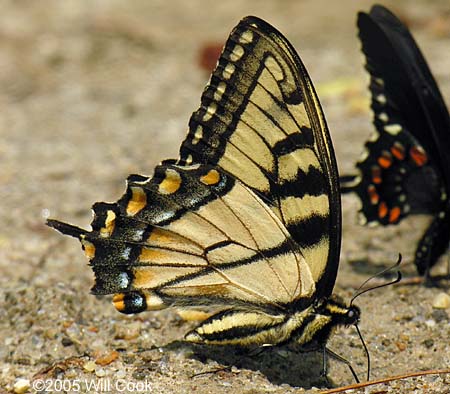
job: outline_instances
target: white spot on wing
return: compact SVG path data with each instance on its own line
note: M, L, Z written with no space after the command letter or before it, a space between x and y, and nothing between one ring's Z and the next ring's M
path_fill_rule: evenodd
M238 61L244 54L244 48L240 45L236 45L230 54L230 60L232 60L234 62Z
M244 32L243 32L240 38L239 37L239 42L243 44L247 44L252 42L253 40L253 32L249 30L248 30Z
M119 275L118 280L118 285L121 289L125 289L128 287L129 283L129 277L127 273L123 272L122 271ZM128 247L127 249L129 249Z
M132 239L134 241L141 241L142 239L142 235L143 237L144 230L138 230L133 234Z
M217 107L216 103L211 103L207 108L205 113L203 117L203 120L206 121L210 120L215 113L217 109Z
M214 98L216 101L220 101L221 100L224 93L226 89L226 85L224 82L220 82L217 87L216 91L214 93Z
M200 125L198 125L195 131L194 136L191 143L193 144L191 145L196 145L201 139L203 136L203 127Z
M375 97L375 100L381 104L386 104L387 100L385 95L384 94L380 94Z
M392 135L396 135L402 131L402 129L401 125L397 124L392 124L384 126L384 130L390 134Z
M234 64L230 63L226 65L222 73L223 78L226 79L230 79L235 70L235 68Z
M378 117L382 122L387 123L389 119L388 115L386 114L388 113L382 112L379 115L378 113Z
M380 86L383 87L384 87L384 80L380 78L374 78L375 83Z
M129 247L125 248L121 254L121 257L125 259L125 260L129 259L131 251L131 249L132 248Z

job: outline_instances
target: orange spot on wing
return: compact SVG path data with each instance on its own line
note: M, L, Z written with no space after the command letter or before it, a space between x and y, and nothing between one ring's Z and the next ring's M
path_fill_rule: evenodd
M112 301L115 308L120 312L122 312L125 308L125 304L124 300L125 294L123 293L118 293L113 296L113 300Z
M372 176L372 180L374 184L381 184L382 182L381 171L380 167L376 166L372 166L371 170Z
M147 199L145 191L140 187L131 187L131 191L132 195L127 205L126 211L129 216L133 216L135 215L145 207L147 203Z
M89 260L93 259L95 256L95 245L92 243L84 239L81 241L84 252L86 256Z
M380 203L378 209L378 215L380 219L384 218L388 213L388 208L385 202L384 201Z
M379 196L374 185L369 185L367 189L367 190L371 204L374 205L378 204L379 200Z
M115 227L115 223L116 215L112 210L108 210L106 219L104 225L105 226L100 229L100 235L103 237L110 237L113 232Z
M404 160L405 156L405 151L404 146L397 142L395 142L391 148L390 150L394 157L398 159L399 160Z
M205 175L200 178L200 180L203 184L208 185L213 185L217 184L220 180L220 175L218 171L213 169L214 170L211 170Z
M377 159L379 166L385 169L389 168L392 164L392 157L390 153L386 151L383 151L381 156Z
M172 169L167 169L166 172L166 176L159 185L159 192L163 194L170 194L174 193L180 188L182 181L181 177L179 173Z
M420 167L427 163L428 159L427 155L423 148L420 146L412 146L409 152L411 158L415 164L419 167Z
M389 223L396 223L400 217L401 211L400 207L393 207L389 213Z

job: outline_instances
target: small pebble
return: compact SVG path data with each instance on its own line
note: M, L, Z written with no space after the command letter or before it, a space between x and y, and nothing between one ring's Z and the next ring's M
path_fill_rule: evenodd
M16 380L13 387L14 393L18 394L22 394L26 392L27 392L30 387L30 381L27 379L20 378Z
M88 361L83 365L83 369L88 372L93 372L95 370L96 366L95 362L93 361Z
M444 292L441 292L434 298L432 304L433 308L440 309L446 309L450 307L450 295Z
M97 377L102 377L106 376L106 372L103 368L99 368L95 370L95 373Z
M109 365L119 357L119 353L117 351L113 350L114 351L109 352L106 354L101 354L100 356L96 358L95 363L102 366Z
M126 371L124 370L119 370L115 375L116 378L119 379L124 379L126 376Z
M409 342L409 338L410 339L408 335L404 334L399 334L399 339L403 341L404 342Z
M148 371L146 370L141 369L137 369L132 373L132 377L137 380L143 380L147 378Z
M69 338L67 337L63 337L61 341L62 345L65 347L67 347L73 345L73 341Z
M427 339L422 342L422 344L427 348L432 348L430 347L434 346L434 340L432 339Z
M436 321L432 319L427 320L425 322L426 326L431 327L429 328L436 326Z
M446 310L441 309L437 309L432 311L431 316L435 321L437 323L443 322L448 320L448 316Z

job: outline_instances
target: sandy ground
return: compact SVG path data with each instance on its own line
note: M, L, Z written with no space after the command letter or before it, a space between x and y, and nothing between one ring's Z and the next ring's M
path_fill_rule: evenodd
M341 172L350 172L371 129L359 44L356 38L355 18L357 10L370 8L371 1L230 1L224 2L188 1L14 1L0 0L0 224L0 392L11 391L18 379L51 379L41 390L77 392L76 379L87 392L87 384L98 384L97 393L116 390L108 385L123 379L131 384L129 391L145 388L154 393L263 393L314 392L328 383L320 377L321 354L301 354L285 349L254 355L228 349L190 347L177 342L194 324L182 320L173 310L128 317L117 313L107 298L95 298L88 293L94 279L77 242L64 238L42 225L48 215L87 227L90 221L90 205L95 201L114 201L123 193L125 177L131 173L151 174L155 165L164 158L175 157L191 112L196 109L208 74L198 66L199 50L209 43L221 43L241 17L255 13L280 28L296 47L317 86L332 134ZM446 282L441 289L415 285L393 286L361 296L357 302L362 309L361 330L370 350L373 379L429 369L450 367L450 335L449 310L432 308L436 296L449 290ZM415 217L389 229L366 229L356 225L357 199L351 196L343 197L344 222L343 249L336 292L348 300L360 284L372 274L395 261L399 252L404 253L404 277L411 278L415 273L411 261L415 242L428 219ZM447 100L450 104L450 4L446 1L385 1L410 23ZM442 374L400 381L372 387L368 392L450 393L450 376ZM353 328L340 330L330 341L329 347L349 360L362 378L365 373L366 358ZM353 382L346 365L330 360L328 385L337 386ZM445 273L448 265L443 260L436 268L436 273ZM232 366L219 372L199 375L225 366Z

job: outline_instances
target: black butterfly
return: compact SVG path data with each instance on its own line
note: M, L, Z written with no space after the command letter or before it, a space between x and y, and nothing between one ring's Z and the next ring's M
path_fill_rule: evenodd
M370 75L371 108L374 114L374 124L377 132L365 145L365 153L356 166L359 170L359 175L341 177L341 193L356 192L362 201L362 223L396 224L408 215L421 213L433 215L433 220L420 240L415 253L415 263L419 274L428 276L430 269L447 249L450 237L450 125L449 114L438 87L423 56L408 29L386 8L376 4L368 14L359 12L357 24L363 52L366 57L366 68Z

